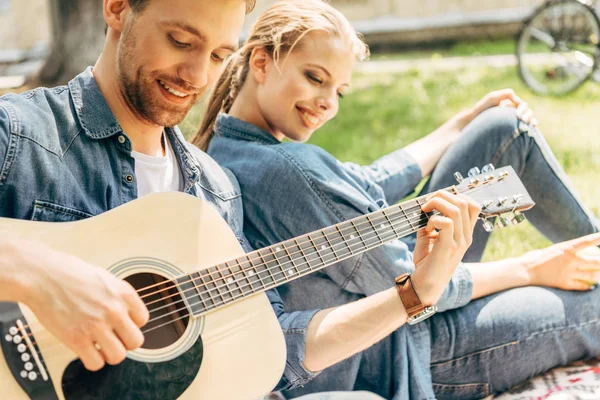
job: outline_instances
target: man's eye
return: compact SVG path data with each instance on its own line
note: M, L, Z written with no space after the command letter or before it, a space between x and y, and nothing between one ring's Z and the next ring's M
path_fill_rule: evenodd
M190 46L190 44L189 43L181 42L175 39L173 36L169 35L169 38L172 43L175 47L182 48L186 48Z
M224 62L225 58L218 55L219 54L213 53L212 53L211 57L213 60L213 61L221 63Z

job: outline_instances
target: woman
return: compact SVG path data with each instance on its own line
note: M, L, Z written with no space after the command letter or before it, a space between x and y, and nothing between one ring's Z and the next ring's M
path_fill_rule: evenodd
M282 286L279 291L286 307L275 305L288 345L288 363L281 385L290 396L326 390L369 390L389 399L478 398L503 391L543 371L571 361L600 354L600 291L590 289L598 279L600 234L572 240L517 258L479 264L488 236L479 226L471 238L478 211L468 199L436 191L422 208L441 211L412 242L395 241ZM340 162L322 149L304 143L314 131L336 115L341 97L348 86L354 62L369 55L366 47L340 12L318 0L301 0L276 3L257 20L246 44L232 57L212 96L208 113L194 142L237 175L244 196L245 236L256 249L389 206L412 191L423 176L432 174L425 191L435 191L453 184L453 171L464 172L476 164L513 165L538 205L527 214L534 225L556 243L599 231L594 218L578 200L536 126L530 111L510 89L494 92L423 139L386 156L367 167ZM415 288L423 303L437 304L439 312L424 322L408 327L406 303L395 303L400 312L391 318L395 276L412 272Z

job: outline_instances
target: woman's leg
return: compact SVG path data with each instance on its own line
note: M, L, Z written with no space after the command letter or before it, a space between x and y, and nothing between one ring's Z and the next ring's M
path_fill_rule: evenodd
M434 315L427 323L431 336L431 370L433 384L437 399L457 399L480 398L489 394L502 392L539 374L557 366L565 365L573 361L592 357L600 354L600 289L584 292L572 292L536 287L526 287L514 289L476 300L464 307Z
M517 119L514 108L504 107L495 107L484 112L465 128L461 138L446 152L437 165L424 189L424 193L447 187L457 183L452 175L458 171L466 177L469 169L491 163L497 167L511 165L518 174L532 198L536 203L535 207L526 212L526 216L536 228L553 242L560 242L599 231L600 223L583 204L575 192L566 174L556 159L542 135L535 129ZM489 236L479 222L475 230L473 244L465 256L464 261L476 262L480 260Z

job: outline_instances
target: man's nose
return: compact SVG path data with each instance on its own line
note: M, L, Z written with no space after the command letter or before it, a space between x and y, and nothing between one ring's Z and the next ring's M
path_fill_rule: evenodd
M191 86L199 90L205 88L209 83L209 76L210 56L196 56L189 59L185 65L180 68L179 74L180 78L186 81Z

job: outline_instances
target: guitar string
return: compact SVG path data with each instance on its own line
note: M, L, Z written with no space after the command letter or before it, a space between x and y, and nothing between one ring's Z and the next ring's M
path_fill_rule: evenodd
M411 222L412 222L409 218L408 221L410 225L411 223L411 229L400 234L403 235L401 236L397 236L399 235L391 222L393 220L390 220L389 216L384 213L381 214L383 214L383 218L379 218L379 219L383 219L384 218L390 223L391 223L392 230L387 230L387 232L381 232L381 235L379 234L378 233L374 226L371 227L374 228L367 233L372 234L373 234L379 237L379 241L382 243L375 243L377 244L371 246L367 245L364 251L366 251L372 248L377 247L381 245L385 242L387 241L394 240L395 238L404 236L405 234L413 232L416 230L420 229L421 227L426 226L426 224L415 229L412 225ZM273 274L269 271L268 263L272 263L274 261L278 259L276 258L273 260L268 260L270 261L264 263L264 265L267 265L267 270L271 275L273 278L273 282L268 285L273 285L278 286L280 282L282 282L289 281L289 277L285 275L285 273L283 270L274 272L277 275L281 274L283 275L283 279L279 280L275 278ZM340 257L335 254L335 249L333 254L335 258L335 259L328 262L325 262L318 249L317 250L317 251L310 254L311 255L318 254L319 258L323 261L324 261L324 265L319 268L318 269L322 268L328 264L337 262L343 259L351 257L356 254L352 253L351 253L344 257ZM231 302L238 300L232 294L232 300L223 300L223 295L217 290L218 294L221 298L221 300L222 304L216 304L216 303L210 294L211 300L214 304L210 307L213 307L205 311L205 312L209 311L215 308L228 303ZM247 277L243 277L242 280L250 282L242 287L239 283L239 280L234 282L238 284L238 288L234 289L240 292L241 296L240 298L244 298L247 294L241 288L250 286L250 291L255 290L252 286L252 284ZM171 320L170 322L157 326L147 330L144 330L143 333L146 333L150 331L175 322L181 319L188 317L192 313L188 313L175 320ZM417 220L423 219L423 215L424 216L428 217L426 213L423 213L420 209L421 204L418 203L418 199L414 200L417 201L417 206L413 206L414 208L418 208L420 210L420 214L417 216ZM152 320L150 321L155 321L164 318L169 315L171 315L178 312L186 309L186 307L184 307L180 309L159 317ZM339 244L345 244L347 248L351 247L347 245L347 240L343 238L343 235L340 235L341 241L341 243L336 243L335 245L329 246L333 248ZM393 233L393 235L388 237L384 239L381 239L381 236L388 233ZM283 257L285 258L289 258L290 260L285 263L280 265L283 265L287 264L291 262L293 265L294 259L291 257ZM220 287L217 287L213 288L207 288L210 289L206 292L203 292L203 294L207 294L206 293L219 288ZM405 210L400 207L401 208L401 212L404 216L405 215L407 210ZM364 222L364 225L368 223L373 226L372 221L368 220L369 221ZM466 191L473 190L471 191L478 190L481 188L481 187L477 188L473 188ZM303 258L306 259L306 254L303 254L303 256L299 258L296 258L296 260ZM396 221L400 220L401 221L406 221L406 219L400 218L401 219L396 219ZM191 304L191 306L193 306L199 304L200 302L199 302ZM238 274L243 271L245 270L243 269L239 271L235 273ZM300 250L298 253L302 252L301 248L299 245L298 247ZM356 232L360 234L358 229L354 229ZM294 267L297 271L299 269L294 265ZM234 293L230 289L229 294ZM365 244L363 239L361 237L361 241ZM327 234L324 234L323 237L327 237ZM260 271L259 273L259 277L262 281L262 278L260 278ZM400 214L400 212L397 212L396 215ZM30 336L34 335L31 333L32 334L27 334ZM302 274L298 271L298 275ZM260 258L263 256L259 254ZM256 267L252 266L254 267L250 269L254 269ZM179 303L184 301L182 299ZM310 233L306 235L306 236L310 235ZM50 346L48 349L52 347L54 346ZM195 288L191 288L190 290L194 289ZM203 303L204 303L204 301L200 301ZM178 302L174 303L172 304L178 304L176 303ZM366 234L364 237L366 238ZM237 263L239 264L239 260ZM309 266L310 268L310 264L308 264ZM206 286L208 285L204 285L202 286ZM386 210L381 210L384 211ZM224 278L219 278L222 279ZM280 267L281 270L281 266Z
M220 296L223 300L223 294L219 289L226 287L235 283L238 286L233 290L238 290L242 293L244 293L243 289L249 286L252 292L253 288L253 284L247 276L242 277L241 280L250 282L243 286L239 284L240 280L236 279L232 282L225 283L225 278L229 278L236 275L244 272L248 270L253 270L257 268L262 266L266 266L265 270L258 273L258 278L262 281L261 273L266 271L272 276L271 270L275 270L277 274L282 273L274 268L268 267L268 264L275 262L281 259L285 259L289 258L290 260L285 263L280 265L279 268L280 270L283 265L291 263L294 264L294 268L298 269L293 262L303 258L307 260L307 254L303 252L301 247L296 241L296 246L298 247L299 251L292 253L286 252L286 256L282 257L275 257L268 261L261 264L254 265L250 262L259 258L261 258L264 262L264 257L257 251L249 253L245 256L248 261L244 261L243 264L249 263L251 268L245 269L241 266L240 261L236 261L237 266L240 268L240 271L235 272L230 275L223 275L221 268L217 265L217 271L213 272L209 272L209 276L213 279L212 275L216 273L220 275L217 279L226 284L218 286L214 283L215 287L211 288L205 283L182 291L180 289L180 293L184 293L188 291L195 290L197 291L199 295L203 295L208 294L210 298L209 300L213 302L213 305L209 308L211 309L228 303L225 301L221 300L222 304L217 304L211 293L212 292L216 291L216 296ZM381 220L385 220L385 222L392 223L390 217L393 217L395 215L402 214L406 218L409 212L413 213L413 208L419 211L419 214L416 216L417 220L423 217L424 214L421 209L422 204L420 204L418 198L414 200L417 204L408 209L401 208L402 205L389 207L381 211L389 211L390 208L399 208L401 211L389 214L389 215L383 212L379 212L384 216L377 218L377 221ZM328 239L328 234L323 234L319 237L315 238L310 238L309 234L310 235L323 232L324 230L309 233L296 239L299 239L305 236L309 238L311 242L318 240L325 238L328 243L332 243L330 239ZM149 311L151 313L158 311L165 308L171 307L175 304L186 302L182 299L176 302L167 304ZM367 218L367 221L361 223L365 225L367 224L371 225L370 229L377 234L377 230L374 226L373 220ZM360 229L355 228L361 224L353 224L353 226L344 230L354 230L361 238L365 235L360 233ZM201 279L204 283L204 277L200 275L198 278L194 278L189 281L183 283L191 282L195 282ZM161 315L150 320L147 322L151 322L165 317L167 315ZM167 292L171 289L178 286L173 286L156 292L155 293L163 292ZM320 252L317 248L315 253L309 253L308 256L316 254L322 259ZM259 255L259 257L252 260L248 257L253 254L255 253ZM301 257L294 259L291 255L302 253ZM472 191L481 189L480 188L471 188L466 190L465 192ZM347 240L342 237L344 236L340 234L343 244L347 244ZM201 288L208 288L208 290L200 292L201 291L197 290ZM404 222L402 218L398 219L395 219L395 221L400 221ZM170 296L171 297L179 295L179 293L175 293ZM410 218L406 221L410 224L412 223ZM225 294L229 294L234 293L229 289L229 293L226 292ZM225 262L224 264L227 268L231 268ZM34 322L29 326L34 326L37 324ZM271 248L271 252L274 257L275 254ZM360 216L355 219L359 219L365 216ZM153 302L162 301L162 298ZM204 303L204 299L200 301ZM399 225L398 228L402 228ZM205 306L206 308L206 304L202 304ZM179 310L173 311L178 312ZM335 249L332 250L335 252ZM337 229L341 232L341 230ZM331 246L327 247L330 248Z
M144 296L154 295L174 289L178 289L185 284L192 283L194 287L179 292L183 293L207 287L215 281L225 281L225 278L231 277L244 271L266 267L265 271L270 273L273 268L267 266L268 264L286 257L276 258L265 263L263 256L259 253L274 246L270 246L246 254L236 260L232 260L206 269L197 271L187 275L188 276L197 273L198 277L187 280L156 291ZM394 212L387 215L380 212L376 212L372 214L383 214L375 219L371 219L357 224L352 224L352 220L346 221L340 224L349 223L352 225L339 231L341 232L355 232L360 238L363 234L360 232L364 228L360 225L368 225L367 229L374 229L373 225L377 224L399 215L406 217L410 212L413 217L414 212L418 211L417 220L422 217L421 204L418 203L418 199L413 199L417 204L405 209L398 206L393 206L388 209L399 208L400 210L394 210ZM229 275L223 275L223 271L230 267L222 268L220 267L232 261L237 261L235 266L240 267L241 270ZM300 244L296 243L299 250L290 254L291 256L300 254L310 256L310 255L319 254L317 248L317 252L305 254L301 248ZM324 229L305 234L296 238L296 241L307 238L311 235L320 234ZM322 234L318 237L313 237L313 240L327 239L332 234ZM202 294L208 293L212 301L212 295L209 293L224 286L212 288ZM250 269L244 269L240 266L247 263L251 265ZM147 306L161 301L166 297L145 304ZM24 326L27 328L36 327L36 322ZM238 260L245 257L248 260L241 263ZM164 281L158 284L167 284L174 281ZM256 260L262 260L262 263L252 264ZM209 271L210 268L217 268L217 271ZM158 309L152 309L149 313L156 312ZM354 219L360 219L365 216L359 216ZM401 222L402 218L394 220ZM176 293L170 296L176 296L180 293ZM257 255L259 257L252 258L250 257ZM406 222L411 222L409 217ZM210 281L207 284L205 278ZM178 278L187 277L183 275ZM195 283L202 281L199 285ZM316 245L312 245L311 250ZM207 271L209 273L201 275ZM296 261L301 258L295 258ZM158 285L152 285L153 288ZM217 290L217 296L220 294Z
M393 240L399 236L396 235L405 235L414 231L412 227L400 233L399 233L394 229L386 229L386 231L381 233L380 237L384 235L388 236L380 240L380 242L369 246L362 243L358 243L352 246L359 244L364 248L361 253L380 246L386 242ZM176 322L193 314L192 313L188 313L166 323L146 330L142 330L142 333L146 333L159 328ZM55 344L44 348L44 360L53 358L50 350L58 349L62 343L55 343ZM282 274L282 278L272 278L273 282L268 285L278 286L279 284L289 280L289 279L282 270L274 274L278 275ZM36 341L31 342L35 346L40 339L52 334L42 327L43 330L35 334ZM159 320L173 314L187 309L187 306L161 316L148 321L149 322ZM353 256L360 253L350 253L345 257L335 259L323 264L328 265ZM190 307L200 304L202 301L190 304ZM425 223L421 226L417 225L417 230L427 225ZM372 231L368 234L377 235L377 232ZM33 337L33 332L31 332L26 335ZM418 219L422 219L425 214L421 214ZM313 271L319 270L325 266L321 266ZM224 303L214 306L217 307L228 303ZM300 257L295 260L297 260L305 257ZM319 251L311 253L313 255ZM252 286L247 284L245 287ZM336 245L343 244L344 243L339 243ZM368 240L368 239L365 235L365 239ZM39 354L41 353L36 350ZM269 290L265 288L264 290ZM184 300L178 302L180 303Z
M427 223L420 222L415 230L414 225L409 229L399 234L396 229L388 229L379 235L374 231L368 232L378 236L380 242L372 245L367 245L360 253L365 252L373 248L378 247L385 243L396 239L421 228L427 226ZM191 312L186 314L182 314L179 318L173 319L165 323L142 331L143 333L147 333L153 330L172 324L193 314ZM271 284L274 287L289 280L289 277L282 271L278 271L276 275L282 274L282 279L278 278L274 278ZM346 256L340 258L335 255L335 259L323 263L323 265L315 270L314 271L321 269L331 264L353 256L359 253L351 253ZM58 345L62 345L62 343L57 343L44 349L44 353L49 354L43 358L48 359L52 358L52 354L47 350L52 350L58 347ZM175 311L154 319L155 321L187 309L187 307L183 307ZM237 301L247 295L240 290L241 295L238 299L234 299L229 302ZM419 216L419 220L428 215L423 213ZM191 303L191 307L200 303L201 302ZM224 302L223 304L214 306L214 307L218 307L224 304L228 304L228 302ZM384 235L388 236L384 238L380 238ZM205 310L205 312L212 311L210 310Z

